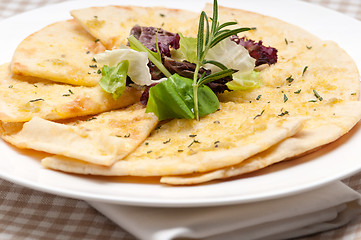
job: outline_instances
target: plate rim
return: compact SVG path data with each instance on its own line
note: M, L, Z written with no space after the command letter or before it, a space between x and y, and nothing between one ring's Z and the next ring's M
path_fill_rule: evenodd
M356 169L350 170L346 172L326 178L313 184L307 184L297 188L286 191L276 191L272 194L255 197L245 198L233 197L205 200L206 199L190 200L185 200L179 201L167 199L163 200L157 199L147 200L135 198L128 198L124 197L121 199L108 196L97 196L93 194L80 193L73 190L59 188L52 186L48 186L43 184L12 176L0 170L0 177L8 181L37 190L57 195L91 201L97 201L109 203L114 203L126 205L161 207L189 207L212 206L216 206L251 202L260 201L288 196L317 188L349 176L355 173L361 169L361 165ZM0 21L0 26L7 23L25 18L47 10L56 8L63 9L63 6L76 6L84 4L90 5L90 3L95 3L95 0L77 0L75 1L69 1L53 4L25 12L5 19ZM321 11L328 14L327 16L333 16L358 25L361 31L361 22L351 17L342 14L333 10L305 2L281 0L277 3L287 3L294 6L295 3L306 8L317 9L314 11ZM106 1L97 2L98 5L108 5L115 2L118 4L126 1L104 0ZM166 0L157 0L152 2L152 6L155 3L166 3ZM227 0L225 5L239 2L235 0ZM134 3L140 3L147 0L138 0ZM360 69L360 61L357 61L358 69ZM265 2L265 0L257 0L256 2ZM202 3L208 2L210 1L203 0ZM223 2L219 0L219 6ZM177 0L175 2L181 2Z

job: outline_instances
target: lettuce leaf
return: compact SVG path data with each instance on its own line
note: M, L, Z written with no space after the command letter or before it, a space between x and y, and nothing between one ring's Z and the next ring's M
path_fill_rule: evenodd
M142 86L145 85L149 86L155 82L151 80L151 76L147 65L148 63L148 54L144 52L140 52L127 48L123 49L108 50L103 53L98 54L94 56L98 64L102 64L111 67L115 67L121 62L125 60L129 61L128 75L134 83Z
M244 46L239 45L233 41L229 37L220 42L215 46L209 50L205 58L206 60L211 61L209 60L220 62L225 66L230 69L237 70L242 73L248 73L252 72L255 66L255 59L250 56L248 50L243 47ZM217 72L222 70L220 68L212 64L206 64L203 66L207 69L211 69L212 73Z
M149 93L149 97L147 105L146 112L154 112L160 121L165 119L180 118L191 119L195 118L194 111L193 88L193 81L190 79L182 77L177 74L175 74L165 80L150 88ZM209 87L203 85L198 88L198 93L199 113L200 117L207 115L216 111L219 107L219 101L217 97Z
M178 33L180 37L180 47L178 51L177 52L181 51L180 52L182 53L185 60L192 63L196 63L197 59L197 38L189 37L185 37L180 33Z
M260 77L260 72L254 71L253 71L249 73L236 72L238 73L233 74L233 80L227 83L226 82L227 87L231 90L247 90L260 87L261 85L261 81L259 75Z
M129 64L129 60L124 60L114 67L110 67L106 65L105 64L102 68L102 77L99 82L99 84L102 88L105 91L112 94L112 96L115 100L119 98L123 93L125 89L126 85L126 81Z

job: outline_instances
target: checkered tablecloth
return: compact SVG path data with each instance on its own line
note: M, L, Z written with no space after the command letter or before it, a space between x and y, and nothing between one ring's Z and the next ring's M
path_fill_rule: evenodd
M101 240L105 239L110 240L114 239L121 240L134 240L134 237L99 213L84 201L67 198L37 191L0 179L0 239L50 239L57 240L74 239ZM59 3L66 0L0 0L0 20L13 15L49 4ZM353 239L361 239L361 216L341 228L309 237L306 240ZM324 6L341 12L355 18L361 20L361 0L304 0L304 1ZM344 183L361 193L361 173L360 173L344 180Z

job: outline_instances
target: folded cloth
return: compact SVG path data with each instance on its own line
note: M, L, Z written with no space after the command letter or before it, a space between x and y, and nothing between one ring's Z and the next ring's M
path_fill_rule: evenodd
M282 198L242 204L211 207L183 208L161 208L128 206L95 202L89 202L93 207L138 238L144 240L165 240L181 238L216 240L251 239L285 239L303 236L339 227L347 223L357 215L361 213L361 195L342 183L337 181L317 189Z

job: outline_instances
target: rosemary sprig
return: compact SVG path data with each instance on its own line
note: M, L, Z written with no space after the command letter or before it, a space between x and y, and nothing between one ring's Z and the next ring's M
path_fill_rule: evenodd
M193 89L194 111L195 116L198 121L199 119L198 94L198 88L202 85L233 74L235 71L231 69L227 69L223 64L213 60L208 62L205 58L209 50L223 40L233 35L236 35L241 32L248 31L255 28L237 28L232 30L230 29L225 29L226 27L231 26L237 24L237 22L226 22L220 25L218 21L218 5L217 0L214 0L213 5L213 16L209 19L204 11L200 15L197 38L197 59L196 66L193 78ZM219 72L206 76L202 75L198 80L198 73L201 67L207 63L209 63L217 66L223 69ZM211 21L211 26L209 25L209 21Z

